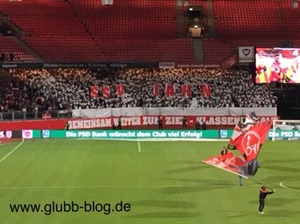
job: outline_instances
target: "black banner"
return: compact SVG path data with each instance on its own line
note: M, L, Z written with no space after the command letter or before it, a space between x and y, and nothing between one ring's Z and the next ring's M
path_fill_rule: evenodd
M83 63L69 63L60 62L58 63L4 63L0 64L1 68L6 69L29 68L33 69L44 68L48 69L63 68L159 68L159 62L147 63L135 63L127 62L121 63L123 62L117 63L101 63L97 62Z

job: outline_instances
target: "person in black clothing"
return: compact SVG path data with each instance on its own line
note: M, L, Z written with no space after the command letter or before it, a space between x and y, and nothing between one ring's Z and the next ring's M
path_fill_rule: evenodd
M186 116L183 116L182 121L182 128L185 129L187 128L187 120Z
M0 55L0 62L4 62L5 60L5 55L6 54L2 53Z
M205 120L204 123L202 125L202 129L205 130L207 129L207 125Z
M163 129L163 126L162 119L159 115L158 118L158 125L159 129Z
M10 61L14 61L15 55L11 52L9 55Z
M119 117L118 122L118 129L121 130L122 130L122 122L121 117Z
M263 210L265 205L265 198L266 198L268 194L272 194L276 191L275 190L269 191L267 191L265 185L262 185L261 189L260 187L259 200L259 206L258 213L260 214L264 214Z
M221 150L221 155L226 155L228 153L228 149L225 147L224 146Z
M200 130L200 122L197 120L195 124L195 126L196 130Z
M69 123L67 121L65 125L65 130L69 130Z

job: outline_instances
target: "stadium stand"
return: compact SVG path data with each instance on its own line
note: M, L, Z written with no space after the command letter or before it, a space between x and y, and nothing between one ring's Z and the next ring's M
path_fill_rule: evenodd
M280 39L282 38L282 34L278 29L279 24L281 24L279 11L280 11L276 1L272 1L268 0L264 1L247 1L235 0L231 1L223 0L214 1L214 5L215 15L217 19L216 25L219 33L221 37L228 38L235 38L239 39L245 37L250 40L253 38L258 39L263 37Z
M184 63L188 63L194 60L193 55L192 41L190 39L176 38L175 4L175 0L157 1L142 0L138 1L132 0L115 1L113 6L102 6L100 1L94 0L90 1L84 0L71 0L69 3L74 12L79 15L87 29L94 38L107 57L112 61L143 61L147 62L160 61L175 61Z
M15 41L15 37L9 36L0 36L0 54L2 54L2 52L5 56L4 62L30 62L35 60L33 56L25 50ZM12 54L14 55L11 59L10 54Z
M193 42L190 38L176 38L176 0L159 1L141 0L130 0L114 1L113 5L102 5L100 0L28 0L26 1L0 1L0 11L4 14L9 16L10 20L25 31L26 35L21 39L46 61L68 61L72 62L79 61L108 61L112 62L131 61L151 62L156 61L174 61L180 63L194 63L194 55ZM258 46L271 47L276 46L284 41L292 41L295 45L299 44L299 25L297 21L300 11L294 8L290 0L268 0L264 1L254 0L249 1L239 0L213 0L213 10L216 21L216 29L218 36L210 39L204 39L203 43L205 64L220 64L233 55L237 46ZM190 0L189 5L201 5L206 12L206 1L198 0Z
M0 6L1 10L4 14L9 16L10 20L16 24L26 32L26 36L21 38L39 55L47 61L100 61L104 59L102 54L97 45L86 31L79 20L68 7L67 3L65 1L57 0L29 0L25 1L1 1Z
M281 11L281 15L283 20L283 23L287 25L283 28L283 32L289 40L293 42L295 46L299 47L300 45L300 34L299 29L300 31L300 25L298 21L298 19L300 16L300 9L298 8L293 8L293 3L292 5L291 1L285 0L279 2ZM300 7L300 2L299 5L298 7Z
M10 70L12 76L11 85L7 86L1 93L0 107L2 111L19 110L33 111L36 110L52 110L97 108L116 107L191 107L195 108L202 107L216 108L221 107L267 107L276 106L276 97L273 96L267 86L253 84L252 76L248 71L236 70L232 70L224 71L216 69L175 69L171 70L155 69L128 69L106 70L106 72L81 69L41 69L37 70ZM109 85L111 90L111 98L104 98L100 90L99 93L99 99L91 99L90 94L90 87L97 84L101 88L105 85ZM180 90L181 84L191 84L192 97L182 96ZM202 96L200 90L200 84L209 84L211 87L211 97L206 97ZM167 83L175 85L176 95L168 97L163 93ZM125 93L122 97L118 97L115 93L115 84L124 84L125 88ZM159 84L160 90L158 97L153 97L153 84Z

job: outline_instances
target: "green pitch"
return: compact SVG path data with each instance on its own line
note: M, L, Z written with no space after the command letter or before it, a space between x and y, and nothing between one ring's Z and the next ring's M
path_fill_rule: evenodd
M262 166L254 179L270 185L276 189L276 193L267 197L265 210L265 215L257 214L259 185L244 179L244 187L238 186L238 177L232 174L201 163L200 160L220 153L220 148L226 143L222 142L141 142L141 152L139 152L137 142L115 141L77 140L28 140L4 159L20 142L12 143L0 146L0 208L0 224L35 224L39 223L48 224L97 224L101 223L118 224L138 224L227 223L247 224L258 223L270 224L279 223L300 223L300 143L296 141L285 141L267 142L263 147L259 157ZM82 210L75 212L61 212L49 211L52 202L59 204L71 202L81 205L94 202L99 211L103 205L101 212L86 212ZM11 204L40 204L44 210L39 212L12 212L10 208ZM117 210L126 209L126 211L117 212L115 206L119 202ZM86 211L92 208L88 207Z

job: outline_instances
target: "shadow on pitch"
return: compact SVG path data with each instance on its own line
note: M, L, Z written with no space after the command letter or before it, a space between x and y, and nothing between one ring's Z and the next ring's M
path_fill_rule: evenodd
M265 169L281 171L289 172L294 174L295 173L299 173L300 171L300 169L298 168L289 167L281 166L267 166L263 168Z
M267 160L262 160L261 163L264 164L289 164L295 162L297 162L298 164L299 160L300 159L290 159L292 160L286 159L265 159Z
M225 216L228 218L234 218L249 217L253 217L253 215L257 215L255 216L265 218L271 217L269 218L284 217L296 217L300 215L299 212L295 211L285 210L280 210L268 211L266 208L265 210L265 214L263 215L258 214L258 213L256 210L255 213L247 211L248 212L240 212L238 213L234 212L234 214ZM227 214L230 212L226 212Z
M271 185L273 184L274 186L272 187L276 187L277 184L277 187L280 182L288 179L298 178L300 177L294 176L290 176L284 175L286 176L270 176L260 179L256 179L256 177L253 178L253 179L265 184L268 185L270 184Z
M224 186L224 187L228 186L232 186L234 185L233 181L229 180L228 181L226 180L210 179L198 178L164 178L164 180L168 180L173 181L178 184L178 183L191 184L199 184L199 187L202 187L203 185L212 186L212 187L217 186Z
M194 218L199 217L199 213L195 212L150 212L146 213L142 213L133 215L130 215L123 218L132 218L149 219L157 218L161 219L166 218L170 218L174 219L178 218L182 219L183 218Z
M207 191L211 191L212 190L225 188L228 186L217 185L211 186L213 185L203 185L199 186L181 186L175 187L177 186L171 187L165 187L160 189L161 193L164 194L169 194L169 195L173 194L177 194L194 193Z
M249 216L249 217L253 215L249 213L249 211L242 212L238 212L226 211L227 212L225 213L230 215L226 215L226 218L238 218L245 217ZM231 215L229 214L231 212L231 213L235 213Z
M187 201L166 200L140 200L142 201L131 202L131 205L134 206L146 207L165 208L175 208L188 209L196 207L196 206L194 203Z
M267 211L266 212L264 216L267 217L273 217L271 218L278 217L299 217L300 215L299 211L294 211L283 209L279 209L281 210Z
M200 161L194 160L176 160L172 162L172 164L187 165L197 165L201 164Z
M170 170L166 170L167 173L184 173L186 172L197 171L209 168L208 166L199 166L199 163L198 165L190 166L188 167L178 168Z
M266 199L266 206L269 207L280 207L290 204L294 203L298 201L297 199L283 198L270 198ZM253 204L257 204L258 206L258 200L251 200L250 203Z

